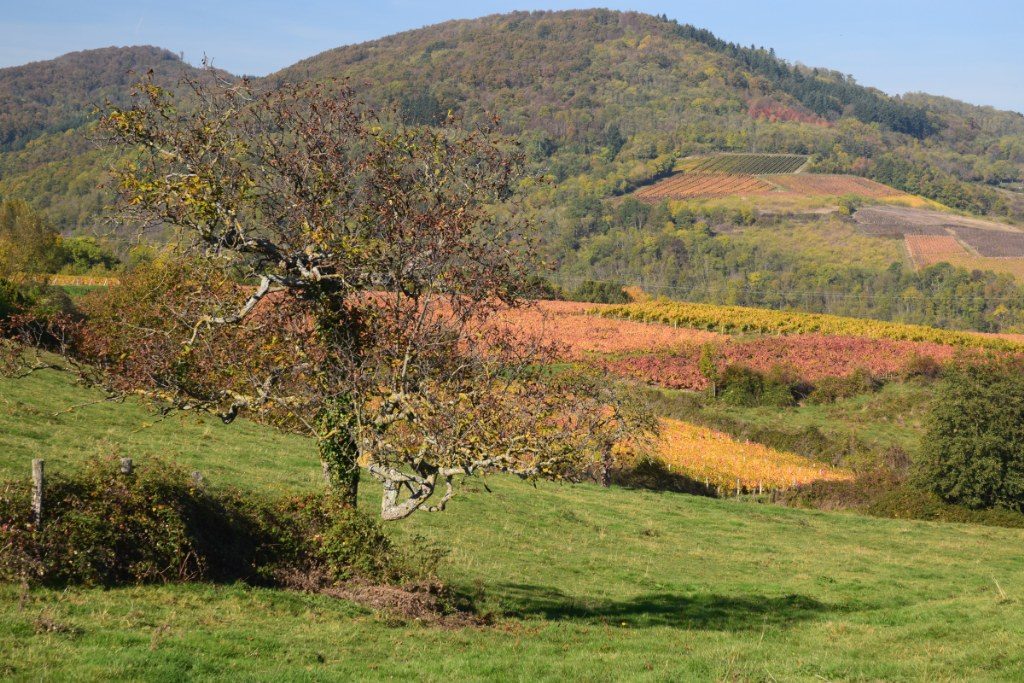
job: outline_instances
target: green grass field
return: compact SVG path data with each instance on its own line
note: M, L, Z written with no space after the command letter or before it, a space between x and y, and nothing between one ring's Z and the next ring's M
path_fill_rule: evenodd
M337 680L408 678L420 680L929 680L1019 680L1024 667L1024 562L1021 558L1022 530L888 520L595 486L528 485L498 477L490 481L491 494L473 481L445 513L419 516L390 527L400 538L419 533L452 549L443 567L444 577L497 617L494 626L448 629L393 621L346 602L320 596L234 585L157 586L116 589L24 590L0 584L0 677L18 680L204 679ZM6 476L27 476L30 457L45 457L52 472L98 452L133 455L143 467L148 456L165 455L204 472L210 482L278 493L316 486L318 469L312 444L242 423L228 427L191 416L152 424L153 416L137 405L96 404L60 413L97 396L46 373L16 382L0 382L0 467ZM371 484L365 485L362 505L375 505Z

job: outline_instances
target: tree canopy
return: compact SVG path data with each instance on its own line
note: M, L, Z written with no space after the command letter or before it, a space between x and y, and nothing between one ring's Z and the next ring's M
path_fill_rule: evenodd
M102 124L115 142L140 151L115 170L126 210L134 221L158 221L175 227L178 243L153 265L128 274L119 287L85 305L88 316L78 348L113 392L143 392L170 408L207 410L230 422L243 413L316 438L331 483L354 505L360 463L383 485L382 517L397 520L419 509L442 510L453 494L453 478L496 470L526 477L575 478L606 455L615 442L654 427L643 412L621 407L610 384L546 369L544 344L503 326L499 312L519 304L536 266L531 223L515 206L515 190L528 181L517 145L490 129L405 124L396 116L366 107L347 86L290 85L268 90L221 81L211 73L190 81L190 98L176 98L149 79L140 85L134 106L109 112Z

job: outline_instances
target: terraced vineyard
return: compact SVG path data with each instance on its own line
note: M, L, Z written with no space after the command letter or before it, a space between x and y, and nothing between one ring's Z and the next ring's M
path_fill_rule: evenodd
M779 154L733 154L720 154L704 157L694 157L682 160L678 169L693 173L716 173L745 175L784 174L794 173L806 163L808 157L801 155Z
M660 201L664 199L706 199L733 196L765 195L776 190L773 185L755 176L718 173L681 173L635 191L636 198L647 201Z

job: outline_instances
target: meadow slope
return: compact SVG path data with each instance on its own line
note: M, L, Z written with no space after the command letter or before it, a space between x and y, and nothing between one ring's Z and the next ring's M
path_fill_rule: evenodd
M110 590L50 590L0 586L0 675L6 678L179 680L183 678L285 680L418 678L423 680L690 679L787 680L1014 679L1022 669L1024 566L1019 554L1024 531L877 519L614 488L526 484L498 477L488 482L492 493L472 481L445 514L421 515L391 528L400 538L417 533L451 548L443 576L496 617L494 626L449 630L393 621L346 602L319 596L234 585L153 586ZM139 430L141 421L153 419L138 405L97 404L59 413L97 396L44 372L21 382L0 382L0 464L5 475L25 475L31 455L44 455L55 470L93 453L132 453L142 465L153 454L166 454L205 472L211 485L233 484L257 490L292 491L318 485L312 444L274 435L249 423L227 427L191 417L163 421ZM368 484L362 505L376 505Z

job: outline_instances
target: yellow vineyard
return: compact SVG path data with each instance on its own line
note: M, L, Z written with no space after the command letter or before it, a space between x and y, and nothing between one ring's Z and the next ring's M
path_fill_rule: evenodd
M666 300L594 308L591 313L630 320L706 330L729 334L811 334L836 335L933 343L963 347L982 347L1016 351L1024 350L1024 344L1017 341L974 333L934 328L926 326L822 314L731 306L685 303Z
M672 419L663 419L660 447L661 457L672 469L700 482L707 481L710 486L733 490L738 482L745 491L753 491L759 489L780 489L820 480L848 480L854 477L848 470L830 467L795 454L776 450L760 444L739 442L726 434Z

